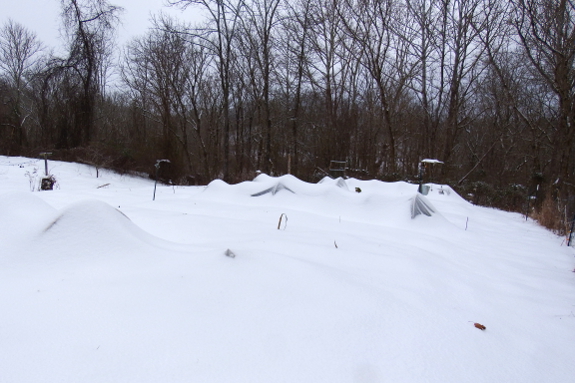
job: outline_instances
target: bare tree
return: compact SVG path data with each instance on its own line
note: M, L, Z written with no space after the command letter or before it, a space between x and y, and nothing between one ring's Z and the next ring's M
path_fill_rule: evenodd
M388 174L395 174L398 161L397 152L397 128L394 119L398 112L398 106L405 93L417 62L410 57L408 47L412 39L411 32L401 20L406 16L405 10L395 0L361 0L359 1L347 1L346 13L342 18L345 22L347 32L355 42L357 48L352 50L356 59L366 70L374 84L380 106L380 112L382 123L378 130L383 130L385 135L383 154L384 152L386 170Z
M176 155L177 149L175 143L177 138L175 112L176 102L183 92L180 87L184 84L183 73L186 45L179 35L158 29L154 29L144 37L134 39L127 48L125 63L122 73L125 83L135 92L139 95L139 99L146 115L149 119L156 120L161 127L161 152L157 154L170 160L175 163L179 162Z
M540 82L546 86L552 96L548 104L550 110L554 113L552 127L552 143L554 150L552 161L549 168L549 172L558 187L562 187L569 183L573 184L575 128L575 4L569 0L546 1L524 0L513 0L516 11L514 22L520 43L526 58L537 74Z
M292 172L297 175L299 171L300 145L300 136L302 108L302 95L305 84L309 57L310 42L308 37L311 32L312 24L312 16L311 11L313 0L300 0L300 2L287 4L287 14L282 20L283 40L278 48L281 55L280 64L276 69L276 75L285 100L286 115L289 122L291 134L290 143L291 158L288 159L288 173Z
M341 5L337 1L325 0L320 0L312 3L309 14L310 22L308 34L309 48L307 55L307 74L310 87L307 101L310 105L310 119L315 120L311 124L307 137L308 147L314 154L316 165L320 167L327 167L331 160L345 160L348 154L350 138L343 116L353 61L351 51L345 46L347 37L344 32L340 9Z
M260 95L263 108L264 132L265 141L263 157L263 171L267 173L273 173L274 169L274 164L271 157L272 151L272 138L271 91L272 71L274 63L274 37L273 32L278 23L281 0L255 0L246 4L241 20L242 28L242 40L246 42L244 46L245 50L245 54L251 56L255 62L259 81L252 81L251 83L261 89L257 89L255 93ZM257 85L261 83L261 87Z
M216 151L209 139L209 132L204 132L206 123L204 116L211 98L207 89L214 86L210 76L212 58L203 45L199 44L198 37L185 32L190 27L165 16L154 19L154 27L143 37L134 39L127 47L122 72L122 77L138 104L151 128L146 129L147 133L154 133L153 125L161 125L161 152L157 154L172 160L172 169L178 176L191 174L205 178L212 177L213 164L211 160L211 153Z
M480 124L472 125L466 130L467 139L465 143L468 150L469 165L472 169L459 179L458 184L462 184L476 169L496 175L499 179L522 184L529 177L524 175L528 170L519 171L527 165L526 157L535 157L536 150L526 150L527 145L541 141L531 120L526 116L525 107L533 109L533 102L520 106L520 100L525 92L530 86L520 79L526 78L522 73L525 69L524 60L517 52L513 40L516 36L513 26L510 22L512 3L495 0L483 0L482 6L483 12L473 19L472 26L484 48L487 70L473 91L473 96L478 102L479 108L484 111L479 118Z
M411 86L420 103L422 114L422 137L424 142L421 155L439 158L445 161L444 172L453 168L454 162L460 161L456 154L463 151L459 141L462 133L477 117L478 109L473 107L475 86L486 68L484 57L485 45L481 43L480 36L485 25L479 21L484 13L489 11L489 7L484 0L406 0L409 19L413 22L410 49L419 62L419 68L414 74Z
M199 5L207 12L209 20L207 26L191 32L202 38L203 43L214 55L221 88L223 103L222 107L223 123L223 156L222 177L228 181L230 177L230 137L231 115L230 100L232 92L232 69L235 54L234 45L240 21L240 14L244 6L244 0L168 0L170 4L186 8L191 5Z
M414 56L418 59L419 63L418 71L413 75L411 86L421 105L421 129L420 133L422 143L419 149L421 156L430 157L435 156L434 149L436 146L437 133L439 122L433 106L433 96L430 88L433 88L434 79L433 74L435 42L435 26L438 16L437 7L432 6L433 0L406 0L407 11L407 17L413 29L410 47Z
M61 0L63 26L66 33L69 52L67 58L61 61L59 66L63 70L72 70L79 81L80 91L75 122L70 137L65 137L66 142L60 143L65 146L80 146L87 145L91 140L94 128L96 96L100 91L102 82L101 74L105 59L110 53L109 49L113 37L112 33L118 21L118 15L123 9L110 4L105 0Z
M35 66L38 61L38 54L43 49L42 45L38 40L35 33L28 30L23 26L9 19L0 30L0 68L3 72L13 90L13 96L11 102L14 117L13 121L10 125L17 139L17 144L21 147L26 145L27 137L24 125L31 112L24 110L23 101L24 93L31 75L31 69Z
M444 161L449 162L455 148L460 133L474 117L468 114L471 109L466 109L466 105L470 98L475 82L479 77L484 69L481 60L485 47L478 42L478 32L473 26L473 21L482 13L481 0L457 0L453 2L442 0L442 13L443 23L441 28L442 34L441 62L442 70L446 77L446 113L442 157Z

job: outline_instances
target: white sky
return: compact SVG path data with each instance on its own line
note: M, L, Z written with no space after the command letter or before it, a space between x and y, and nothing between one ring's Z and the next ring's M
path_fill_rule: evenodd
M60 0L0 0L0 20L1 26L10 18L37 33L38 37L47 47L56 48L60 46L59 33L60 19L59 21ZM175 16L180 19L190 21L197 20L199 12L197 8L190 7L183 12L177 8L164 6L166 0L110 0L111 4L123 7L122 23L119 27L118 33L120 45L135 36L142 35L150 25L150 15L162 11Z

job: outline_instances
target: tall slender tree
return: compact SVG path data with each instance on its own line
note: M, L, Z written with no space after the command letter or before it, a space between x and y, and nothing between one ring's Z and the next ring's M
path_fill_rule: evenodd
M222 176L224 180L230 180L230 142L232 80L233 67L235 54L234 47L240 23L240 16L245 4L244 0L169 0L170 4L186 8L192 5L197 5L207 12L208 22L204 28L197 29L194 33L203 38L203 43L214 55L222 93L223 139L223 153Z
M273 173L274 169L274 164L272 160L272 129L271 96L272 78L274 62L274 55L275 45L273 33L278 24L281 0L255 0L246 4L241 20L242 30L242 40L247 41L244 46L246 50L245 54L251 56L255 62L257 70L258 81L253 81L252 84L257 86L261 83L261 89L257 89L255 93L260 95L263 112L264 135L265 139L263 158L263 166L262 170L267 173Z
M35 33L27 29L23 26L9 19L0 30L0 67L9 84L13 90L10 102L13 118L11 122L6 122L12 131L11 138L21 148L27 144L27 136L25 127L25 123L30 114L30 110L25 110L23 103L25 95L25 91L32 76L32 69L38 61L42 46Z
M527 60L550 95L549 109L553 115L551 138L554 151L553 157L547 173L561 190L564 197L567 192L565 186L572 185L575 178L574 174L575 134L575 4L569 0L546 1L526 0L512 0L516 10L514 22L520 43Z
M68 57L59 61L59 69L67 71L72 71L72 75L77 79L79 87L75 109L75 118L69 133L62 136L61 146L68 147L84 146L90 143L93 134L95 123L97 95L101 90L103 80L101 76L106 57L111 53L110 48L113 38L113 32L118 21L119 14L123 8L112 5L105 0L61 0L63 28L66 34L68 49Z

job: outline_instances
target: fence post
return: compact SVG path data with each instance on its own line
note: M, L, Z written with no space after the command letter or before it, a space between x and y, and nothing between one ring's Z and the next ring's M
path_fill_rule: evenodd
M573 234L573 232L575 225L575 214L572 220L570 229L569 234L568 242L567 245L570 246L571 246Z

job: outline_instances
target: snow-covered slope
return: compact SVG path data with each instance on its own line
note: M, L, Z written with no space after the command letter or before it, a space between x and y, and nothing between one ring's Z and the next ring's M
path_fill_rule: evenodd
M573 251L558 238L520 215L470 205L447 186L434 185L426 200L437 213L411 218L410 208L418 186L401 183L326 179L315 185L290 176L275 178L261 174L252 181L230 186L219 179L203 187L159 187L153 202L153 181L104 172L79 164L49 162L58 183L56 190L47 192L31 191L43 169L43 161L0 156L0 382L468 382L572 382L575 375L575 280ZM487 326L485 331L474 328L474 322ZM224 255L229 249L236 257Z

